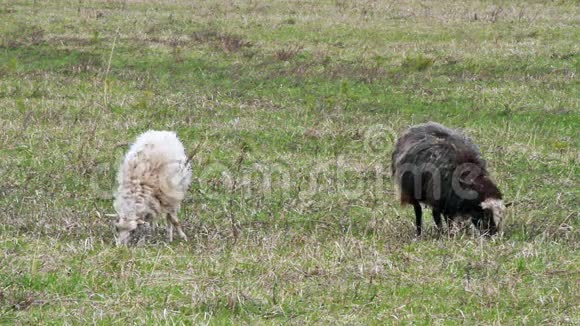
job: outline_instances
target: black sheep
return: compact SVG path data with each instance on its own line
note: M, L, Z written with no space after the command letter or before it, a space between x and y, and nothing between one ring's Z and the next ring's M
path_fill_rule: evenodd
M413 205L416 217L417 236L421 235L422 219L422 211L420 203L426 204L432 208L433 215L437 228L441 230L441 215L443 215L448 223L455 217L459 216L470 217L472 222L483 234L492 235L498 231L501 224L504 206L502 202L502 195L490 177L486 169L486 164L478 147L466 136L460 132L448 128L438 123L431 122L411 127L399 137L392 155L392 173L400 194L400 203Z

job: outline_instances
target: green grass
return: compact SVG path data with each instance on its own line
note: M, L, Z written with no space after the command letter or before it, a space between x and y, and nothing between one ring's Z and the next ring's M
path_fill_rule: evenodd
M579 280L578 231L579 67L577 1L382 2L378 1L207 1L22 1L0 1L0 324L230 324L336 324L578 324ZM506 201L515 203L507 211L504 235L486 241L468 233L438 238L428 212L425 237L415 240L412 209L398 205L390 177L390 154L395 136L409 125L430 120L465 130L480 145ZM112 198L117 167L133 137L148 129L175 129L190 152L197 147L194 163L194 181L179 214L191 242L164 243L163 224L136 247L113 247Z

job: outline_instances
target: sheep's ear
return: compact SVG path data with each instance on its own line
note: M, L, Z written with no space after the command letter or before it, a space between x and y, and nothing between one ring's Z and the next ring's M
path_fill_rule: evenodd
M133 230L137 227L138 223L135 221L132 220L128 221L122 219L115 223L115 226L121 230L129 230L129 231Z
M143 220L137 220L136 223L137 221L137 226L140 226L138 225L145 227L145 228L149 228L151 224L147 221Z

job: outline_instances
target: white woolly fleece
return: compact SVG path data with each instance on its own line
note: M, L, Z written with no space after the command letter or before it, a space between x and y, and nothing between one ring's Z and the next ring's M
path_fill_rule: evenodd
M119 185L115 196L114 206L119 218L117 225L120 229L134 230L136 225L144 222L148 215L155 216L161 214L176 213L191 181L191 169L188 163L184 148L174 132L166 131L147 131L138 137L127 153L118 173L117 180Z

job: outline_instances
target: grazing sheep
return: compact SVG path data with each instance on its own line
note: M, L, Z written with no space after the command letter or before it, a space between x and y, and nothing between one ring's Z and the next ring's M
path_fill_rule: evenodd
M422 218L421 202L431 207L437 228L441 230L441 215L445 216L448 226L454 217L470 217L472 222L482 234L491 235L495 234L501 225L504 206L502 202L502 195L490 177L486 169L486 164L479 149L468 137L461 133L434 122L411 126L397 141L392 157L392 173L397 187L400 192L400 203L413 205L416 217L416 234L421 236Z
M148 224L155 216L165 215L167 219L167 234L169 242L173 240L173 226L177 229L178 233L183 240L187 241L187 237L183 231L177 217L177 213L191 180L191 168L183 146L174 132L164 131L147 131L138 137L127 153L118 173L118 187L115 197L114 206L118 216L118 220L115 224L117 232L117 244L127 244L133 231L141 224Z

